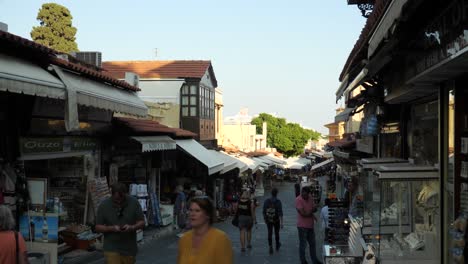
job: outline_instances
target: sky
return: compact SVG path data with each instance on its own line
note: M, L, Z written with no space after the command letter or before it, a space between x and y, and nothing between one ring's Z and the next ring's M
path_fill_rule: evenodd
M53 2L66 6L73 16L73 24L78 30L76 37L80 51L102 51L103 61L118 60L211 60L218 83L223 92L224 116L234 116L242 108L249 108L249 115L267 112L326 134L328 130L322 125L334 122L335 110L341 103L335 104L335 93L340 83L338 79L345 62L365 24L365 20L356 6L348 6L346 0L291 0L287 1L267 0L132 0L67 0L53 1L31 0L0 0L0 21L8 24L9 32L30 39L31 28L40 24L35 17L44 2Z

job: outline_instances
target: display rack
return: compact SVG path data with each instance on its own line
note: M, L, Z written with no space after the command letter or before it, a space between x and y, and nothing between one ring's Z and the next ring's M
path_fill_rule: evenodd
M329 204L329 230L326 239L329 245L348 245L349 229L350 229L348 215L348 209L345 201L340 201L332 200Z

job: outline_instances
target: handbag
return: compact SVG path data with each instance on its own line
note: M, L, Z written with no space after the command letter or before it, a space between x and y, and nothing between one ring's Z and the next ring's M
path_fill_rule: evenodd
M239 217L237 213L232 220L232 222L231 222L233 226L238 227L239 225Z

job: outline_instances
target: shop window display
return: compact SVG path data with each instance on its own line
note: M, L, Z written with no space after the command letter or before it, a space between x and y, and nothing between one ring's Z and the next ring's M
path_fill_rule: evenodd
M411 261L411 263L439 263L440 231L439 221L440 213L438 171L433 166L407 166L382 166L375 171L379 181L378 200L380 206L373 208L373 213L378 219L378 228L373 235L379 238L375 243L376 255L381 263L395 263L399 261Z

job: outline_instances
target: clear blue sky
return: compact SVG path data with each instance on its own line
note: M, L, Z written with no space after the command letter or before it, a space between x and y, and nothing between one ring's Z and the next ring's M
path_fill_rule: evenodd
M55 2L66 6L72 13L74 26L78 28L77 41L79 49L83 51L102 51L104 60L151 60L156 58L154 49L158 49L157 59L212 60L219 87L223 90L224 116L235 115L241 107L248 107L250 115L262 112L275 113L291 122L297 122L326 134L324 124L333 122L335 107L335 92L339 84L338 77L348 56L358 37L365 22L356 6L348 6L346 0L292 0L288 1L264 0L132 0L60 0ZM38 24L35 17L44 0L0 0L0 21L9 24L9 32L30 39L29 31Z

